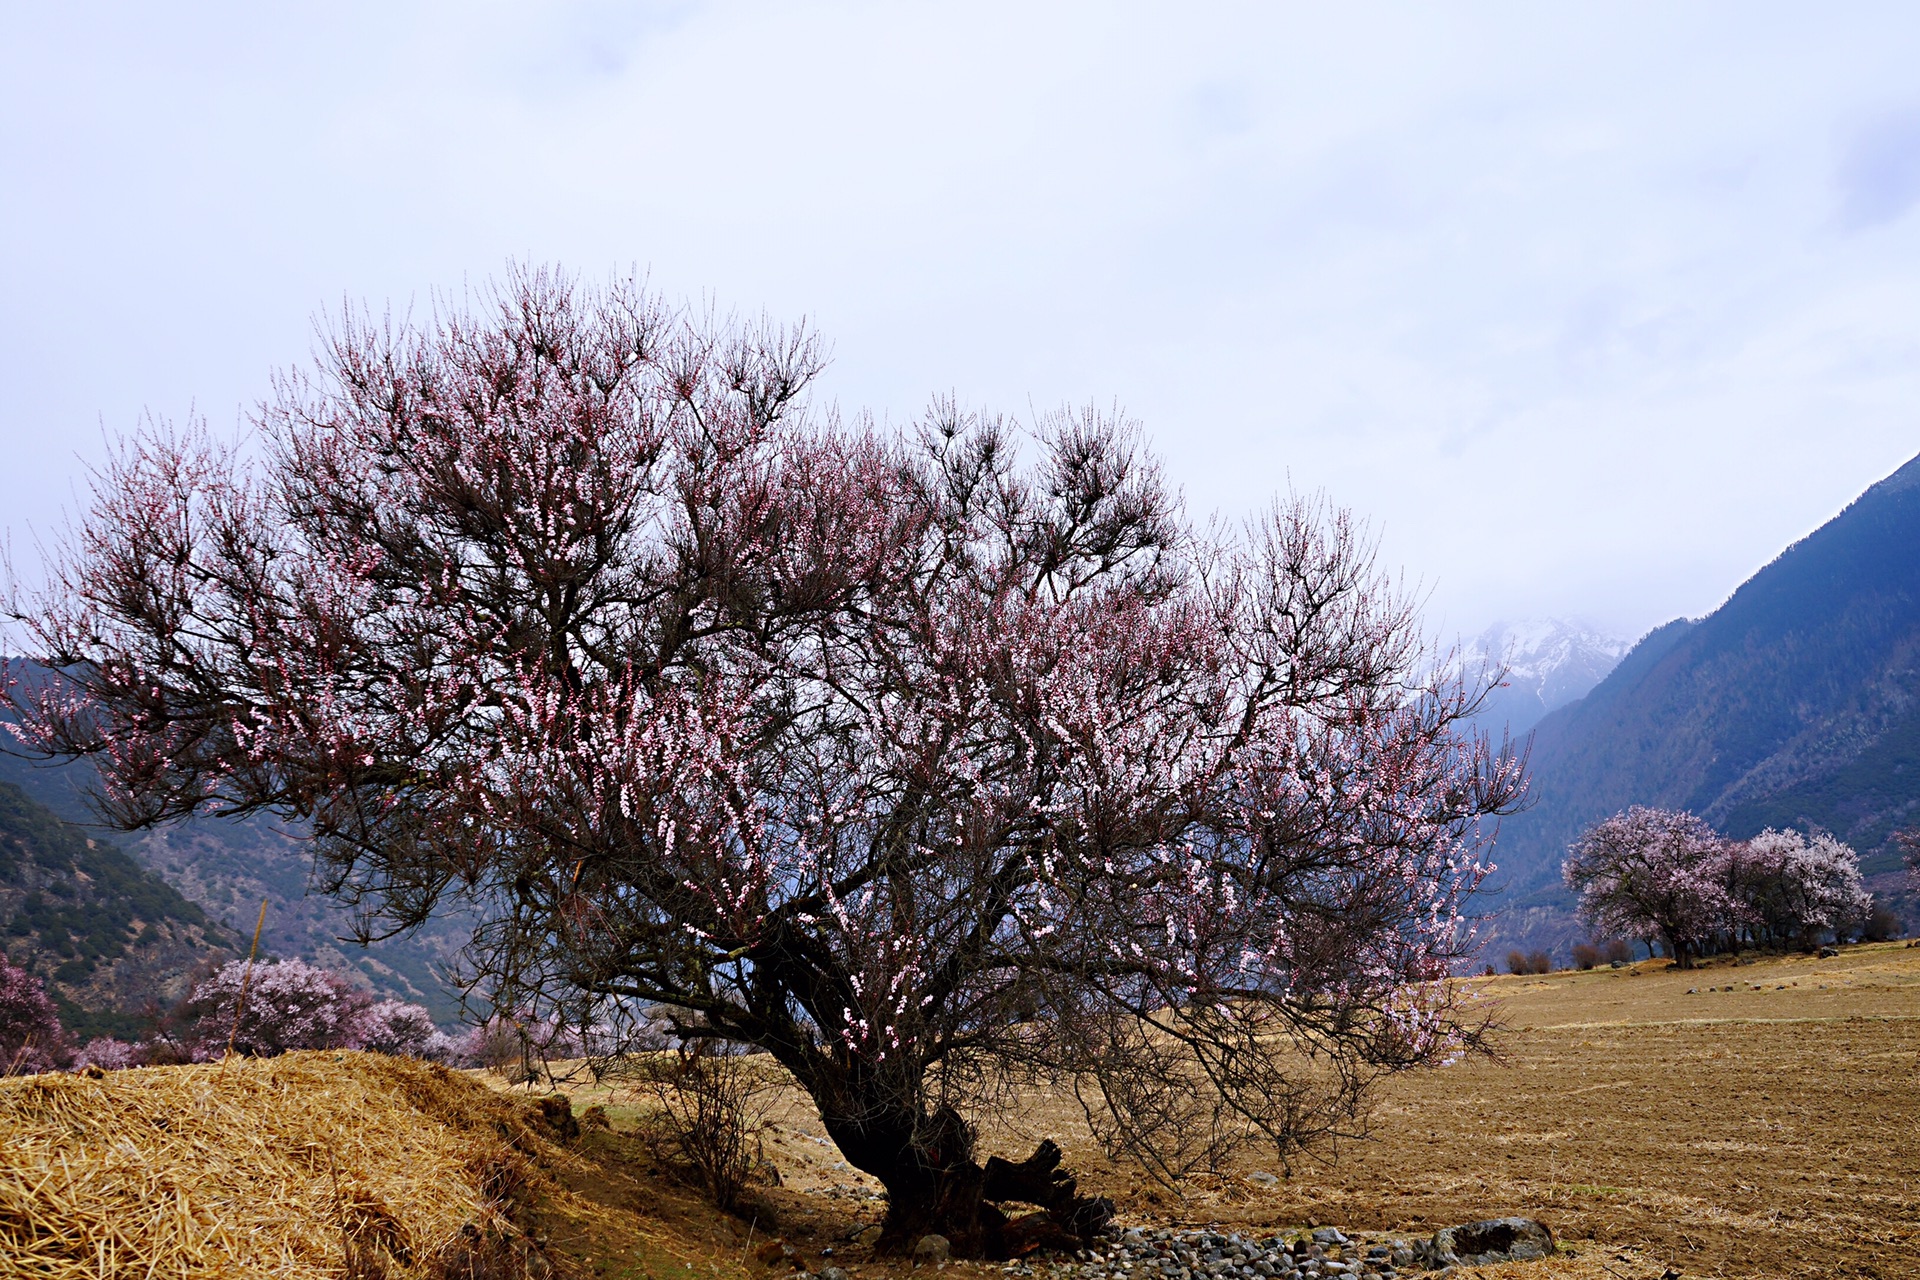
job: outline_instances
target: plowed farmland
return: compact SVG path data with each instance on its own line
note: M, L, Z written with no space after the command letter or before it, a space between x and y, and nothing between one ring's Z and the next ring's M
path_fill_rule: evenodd
M1394 1082L1380 1102L1369 1141L1346 1145L1268 1188L1249 1185L1244 1174L1281 1171L1254 1165L1157 1206L1115 1170L1109 1175L1124 1209L1133 1216L1280 1226L1314 1221L1373 1230L1429 1231L1456 1222L1516 1213L1543 1219L1583 1257L1546 1264L1511 1264L1500 1273L1656 1277L1670 1266L1691 1277L1920 1276L1920 950L1896 943L1846 949L1839 957L1768 959L1678 971L1658 960L1620 970L1484 979L1474 985L1506 1024L1501 1061L1468 1063Z
M1897 943L1849 948L1836 958L1764 958L1679 971L1658 960L1616 970L1473 980L1472 989L1499 1011L1501 1056L1394 1081L1381 1097L1368 1138L1286 1171L1257 1160L1170 1193L1100 1159L1069 1099L1041 1094L983 1121L982 1150L1020 1155L1041 1135L1059 1138L1083 1183L1115 1198L1125 1224L1216 1225L1261 1233L1318 1224L1422 1236L1446 1225L1517 1213L1551 1225L1573 1255L1482 1269L1476 1275L1577 1280L1655 1280L1670 1268L1688 1277L1920 1277L1920 950ZM882 1212L877 1185L846 1167L796 1095L784 1108L772 1153L785 1184L765 1197L779 1229L805 1253L838 1244L833 1260L861 1279L904 1272L899 1262L867 1259L843 1237ZM997 1269L958 1263L948 1272L997 1274Z

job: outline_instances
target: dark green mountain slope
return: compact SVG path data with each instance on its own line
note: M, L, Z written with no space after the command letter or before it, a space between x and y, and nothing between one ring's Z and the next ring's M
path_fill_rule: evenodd
M63 1023L78 1036L136 1033L144 1010L177 999L197 965L233 956L235 939L196 906L121 850L70 825L8 783L0 783L0 941L12 962L40 976L59 1006Z
M351 933L352 918L339 902L308 891L311 857L304 842L269 822L198 819L119 837L137 863L170 885L217 924L250 938L263 897L269 902L261 944L262 954L303 959L342 971L360 973L375 992L426 1006L438 1022L452 1022L459 1017L459 996L439 975L469 937L470 921L456 916L434 921L416 933L363 947L342 939ZM0 754L0 782L10 782L66 821L105 842L106 837L87 806L81 785L88 776L86 765L40 766L15 755Z
M1533 748L1534 807L1503 824L1498 858L1509 905L1565 904L1557 875L1567 844L1583 827L1634 802L1692 809L1733 835L1746 837L1769 825L1818 826L1832 831L1861 851L1869 872L1891 869L1889 837L1894 828L1920 819L1920 458L1915 458L1748 580L1721 608L1699 622L1675 621L1649 634L1589 696L1550 715L1536 729Z

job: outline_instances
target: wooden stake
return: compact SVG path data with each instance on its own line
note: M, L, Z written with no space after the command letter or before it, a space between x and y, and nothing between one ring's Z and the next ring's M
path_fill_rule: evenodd
M251 971L257 951L268 904L268 898L264 896L262 902L245 969L243 973L243 980L238 999L233 1023L226 1052L228 1059L233 1056L238 1027L243 1014L250 983Z

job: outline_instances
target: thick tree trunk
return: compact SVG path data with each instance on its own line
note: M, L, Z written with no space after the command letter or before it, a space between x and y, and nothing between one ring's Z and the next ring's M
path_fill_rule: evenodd
M974 1159L974 1134L957 1113L946 1107L916 1124L910 1112L876 1125L871 1117L857 1125L827 1117L827 1127L849 1162L878 1178L888 1190L888 1211L877 1248L880 1253L908 1253L924 1235L937 1234L947 1239L952 1257L1006 1259L1039 1249L1074 1249L1091 1241L1113 1218L1113 1206L1106 1198L1080 1196L1075 1179L1061 1167L1061 1150L1050 1140L1042 1142L1032 1155L1018 1164L991 1156L983 1166ZM1002 1205L1031 1205L1032 1211L1015 1217Z

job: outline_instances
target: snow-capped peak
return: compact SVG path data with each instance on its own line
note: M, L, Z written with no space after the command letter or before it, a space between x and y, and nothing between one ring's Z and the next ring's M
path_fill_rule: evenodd
M1578 619L1531 618L1497 623L1460 647L1465 670L1506 665L1506 688L1496 690L1481 718L1484 722L1504 719L1510 732L1522 733L1551 710L1584 696L1607 675L1631 647L1631 642Z

